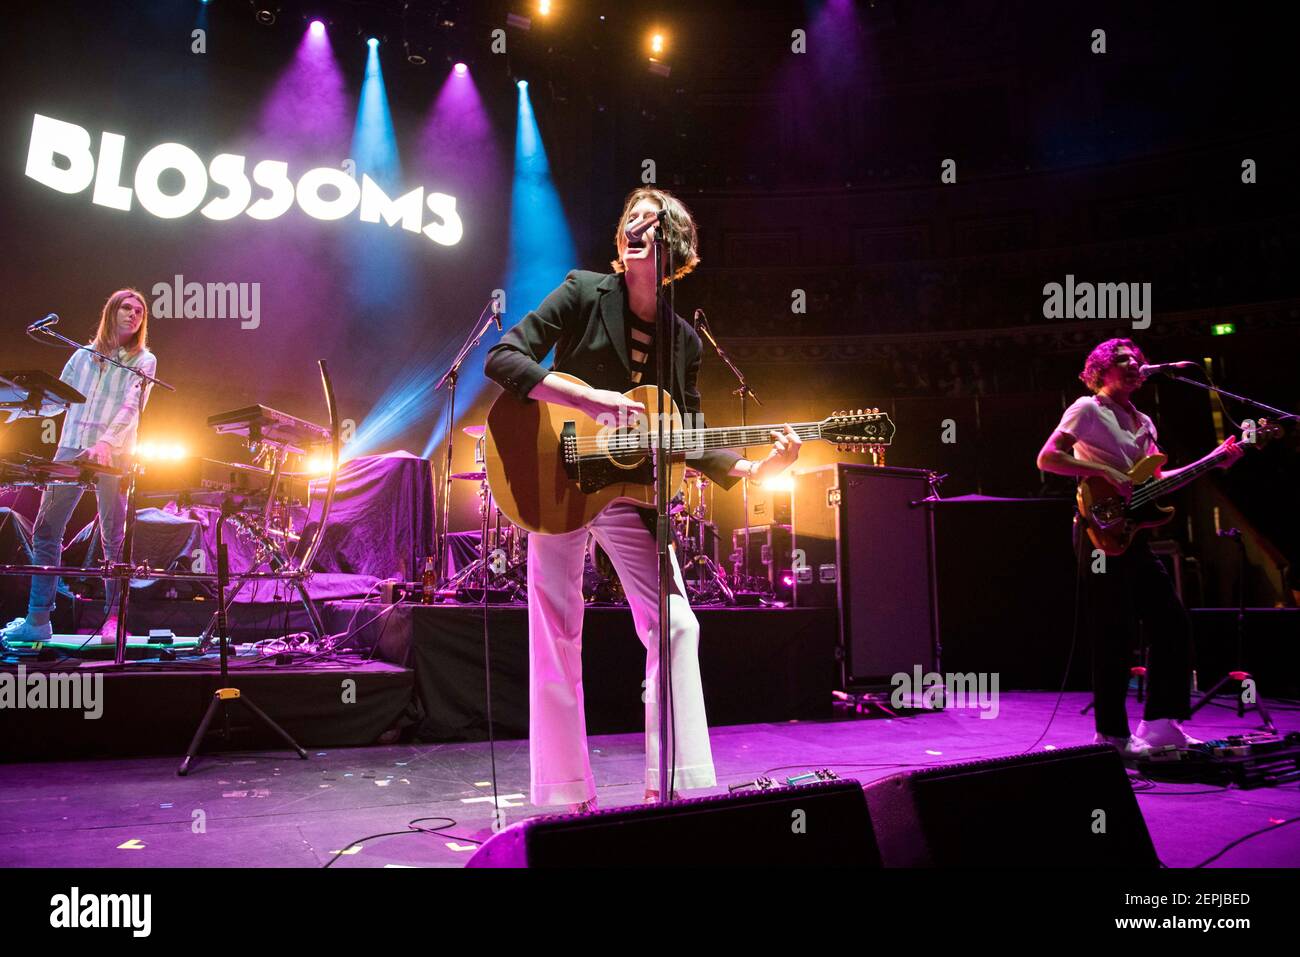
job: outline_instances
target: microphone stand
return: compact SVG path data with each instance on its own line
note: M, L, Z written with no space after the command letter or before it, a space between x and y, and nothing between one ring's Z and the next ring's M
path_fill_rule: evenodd
M674 290L671 284L666 287L662 280L674 272L671 249L665 255L662 239L666 219L661 211L653 243L655 271L657 314L656 351L658 407L656 419L657 443L654 452L656 488L656 542L658 558L658 638L659 660L657 695L659 804L667 803L671 799L674 783L669 777L675 769L675 754L669 759L670 746L675 753L675 737L670 741L670 734L674 731L671 679L671 633L669 615L669 591L672 580L671 540L669 510L672 491L670 473L672 460L669 443L673 434L664 394L671 394L674 371L676 324L673 303Z
M128 365L110 356L99 352L89 345L81 344L52 331L47 326L34 331L72 346L73 351L81 350L88 351L94 356L117 366L151 384L160 386L169 391L176 391L175 387ZM41 342L33 333L29 330L29 337Z
M434 391L440 390L446 383L449 387L446 427L446 449L443 478L441 531L435 544L435 571L438 590L443 587L448 577L446 566L449 559L449 509L452 486L452 471L456 389L460 367L494 322L499 332L502 328L502 313L496 310L497 299L492 299L482 310L470 335L460 349L451 366L434 387Z
M731 394L739 396L742 434L747 427L747 398L752 398L756 405L762 408L762 403L748 385L744 375L714 337L709 326L706 314L698 309L696 314L699 319L698 330L714 349L718 356L738 380L739 386ZM750 589L749 579L750 535L748 499L749 476L742 476L742 504L744 515L745 545L742 558L742 564L744 581L740 585L747 593ZM747 454L747 448L740 451Z
M1275 408L1257 400L1230 392L1219 387L1176 374L1168 370L1159 370L1156 374L1162 375L1168 378L1191 385L1206 391L1231 398L1271 414L1279 421L1296 421L1300 416Z
M1189 711L1190 716L1212 701L1224 686L1234 681L1243 684L1252 677L1242 663L1243 636L1245 624L1245 578L1246 556L1244 538L1239 530L1231 529L1220 535L1236 540L1238 555L1238 595L1239 601L1236 625L1236 670L1231 670L1208 691L1201 698ZM1165 370L1160 370L1159 374L1221 396L1226 396L1274 415L1278 421L1296 422L1300 416L1277 409L1262 402ZM1262 701L1262 696L1257 693L1253 706L1258 710L1267 730L1273 731L1275 727ZM1243 698L1238 694L1238 716L1244 716L1246 708Z

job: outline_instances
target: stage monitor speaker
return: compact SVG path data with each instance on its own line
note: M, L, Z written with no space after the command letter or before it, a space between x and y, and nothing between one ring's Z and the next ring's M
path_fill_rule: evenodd
M865 791L884 867L1105 867L1156 868L1159 862L1118 751L1106 746L1087 746L917 770L875 781Z
M816 866L839 865L879 867L879 858L861 784L855 781L834 781L761 792L749 792L575 815L537 817L514 824L489 838L466 863L470 867L495 867L784 866Z
M936 667L936 647L930 511L916 503L930 495L929 470L838 463L795 474L792 515L794 555L804 570L795 574L795 605L837 604L840 610L843 685L847 687L888 685L894 673L912 674L918 664L927 673Z

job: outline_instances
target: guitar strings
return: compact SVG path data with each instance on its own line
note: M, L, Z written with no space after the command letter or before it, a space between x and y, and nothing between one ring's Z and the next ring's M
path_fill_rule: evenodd
M778 430L762 427L745 427L740 428L706 429L672 429L671 433L674 439L670 444L670 451L690 451L700 449L726 448L754 444L763 444L769 432ZM578 451L631 451L654 448L656 444L652 433L647 431L615 431L612 435L580 436L574 444ZM791 426L801 439L815 439L821 437L822 423L797 423ZM737 441L751 436L754 441Z
M1180 483L1185 479L1196 476L1213 468L1220 455L1216 453L1203 462L1190 467L1188 471L1175 477L1160 479L1151 485L1134 494L1129 506L1138 506L1146 504L1165 493L1166 489L1172 484Z

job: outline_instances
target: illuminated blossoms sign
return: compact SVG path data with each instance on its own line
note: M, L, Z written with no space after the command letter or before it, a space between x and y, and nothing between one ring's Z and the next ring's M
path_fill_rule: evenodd
M289 177L288 162L264 159L253 166L250 178L245 172L247 157L222 152L205 166L198 153L179 143L163 143L148 150L137 164L131 187L121 184L125 136L103 131L97 157L92 153L90 132L78 125L35 114L25 174L48 187L72 195L93 186L92 203L127 212L136 198L143 209L162 219L176 219L197 211L211 220L230 220L242 213L260 221L281 217L295 202L305 214L320 220L339 220L358 211L361 221L398 226L445 246L455 245L462 238L463 228L453 196L417 188L392 199L365 173L359 182L344 171L323 166L305 171L294 184ZM166 193L159 182L169 169L179 173L181 186L178 192ZM208 199L210 184L224 190L225 195ZM254 185L267 193L253 200ZM425 207L435 219L424 225Z

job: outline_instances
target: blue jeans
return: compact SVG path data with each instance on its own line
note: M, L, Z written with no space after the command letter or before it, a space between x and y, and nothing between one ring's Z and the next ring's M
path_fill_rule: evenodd
M43 492L33 530L34 563L40 565L58 565L61 561L63 537L69 520L84 491L78 486L50 486ZM126 498L122 478L102 475L96 481L101 538L106 558L112 562L120 559L125 531ZM29 600L28 616L54 610L58 576L33 576ZM118 581L105 581L105 612L111 612L118 595ZM81 450L59 447L54 457L55 462L71 461ZM120 461L115 457L113 465L121 468L125 463L125 457Z

